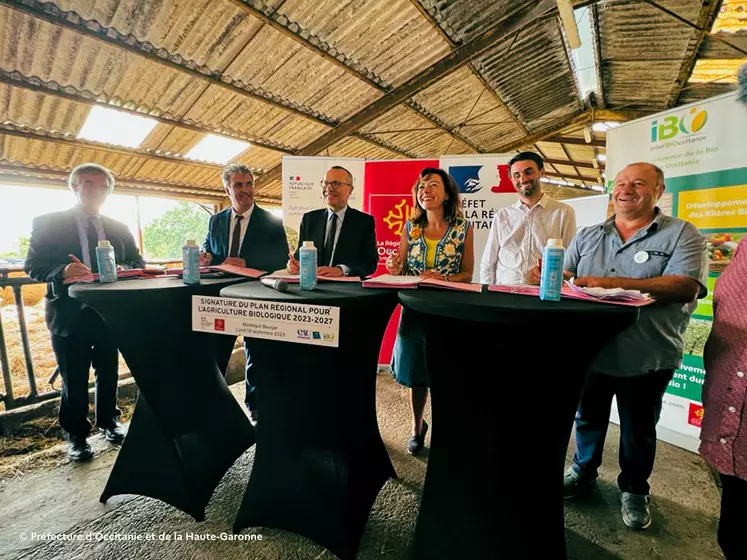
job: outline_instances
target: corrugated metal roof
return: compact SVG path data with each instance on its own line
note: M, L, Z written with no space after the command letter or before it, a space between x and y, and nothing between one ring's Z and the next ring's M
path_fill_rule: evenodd
M456 42L464 42L473 38L486 30L526 3L518 0L419 0L420 4L431 14L445 32Z
M236 93L227 91L211 85L185 116L189 118L240 131L245 134L261 138L268 138L281 144L299 148L309 143L315 138L330 129L326 126L302 117L295 116L281 109L270 107L258 107L259 103L250 100Z
M0 5L0 41L5 46L0 52L0 64L3 68L19 70L25 75L72 86L79 90L95 93L104 93L107 97L138 101L143 106L157 108L164 113L182 115L206 86L204 82L127 53L110 46Z
M20 88L13 87L0 83L0 122L9 121L16 124L76 135L80 130L90 110L89 106L49 96L36 92Z
M431 157L440 155L448 152L438 150L448 150L449 154L471 153L472 149L462 142L453 138L411 109L400 105L361 129L365 133L393 145L415 157Z
M431 86L415 96L413 100L430 112L436 114L452 129L460 125L459 133L486 151L523 136L523 132L511 115L498 101L495 96L469 68L465 67Z
M373 159L400 159L402 156L395 152L386 149L361 139L348 137L327 149L330 156L343 157L351 157Z
M280 164L282 156L281 152L270 150L257 146L252 146L231 161L233 162L243 163L249 167L257 170L261 173L275 166Z
M265 26L256 35L242 52L228 68L226 74L264 89L300 105L312 107L319 112L337 120L342 120L357 112L381 96L381 92L332 63L276 30Z
M307 32L318 37L339 51L356 60L379 76L390 85L395 87L427 68L450 52L450 46L422 16L410 0L388 0L384 2L373 0L322 0L311 2L304 0L289 0L280 7L278 12L299 25Z
M160 116L164 119L141 144L144 150L118 151L92 144L58 143L39 137L2 136L0 160L66 170L88 157L113 165L115 172L134 180L220 188L218 168L150 154L184 154L209 132L252 139L280 149L252 147L236 159L260 170L278 169L283 152L298 152L377 102L387 101L386 93L430 69L456 46L464 47L527 3L519 0L240 0L53 0L24 0L22 10L0 5L0 70L18 73L19 84L0 73L0 120L75 138L90 109L92 99ZM466 65L414 93L412 99L383 105L382 115L322 150L335 155L372 158L433 157L446 153L489 152L544 138L537 131L555 135L563 123L577 122L583 110L562 30L556 17L543 17L522 31L501 41ZM598 2L601 71L606 103L613 109L631 106L651 110L664 108L679 91L679 79L700 45L695 73L678 98L681 103L734 85L697 83L735 70L744 55L708 37L700 44L699 33L649 4L634 0ZM600 171L589 166L596 152L588 146L541 144L547 156L560 162L552 168L559 173L595 179ZM747 47L743 2L725 0L714 28L742 48ZM708 14L711 0L660 0L665 7L694 22ZM280 185L273 171L259 193L280 196ZM569 157L587 163L585 167L561 163ZM32 91L36 79L44 80L39 91ZM575 128L562 134L584 137Z
M697 32L664 12L644 2L622 0L613 2L600 2L597 8L599 23L599 36L601 55L601 70L606 101L612 105L632 104L658 109L666 108L683 61L690 55ZM662 0L661 5L692 22L697 22L703 4L702 0Z
M54 3L64 11L74 11L85 19L98 21L103 26L113 28L126 35L133 35L138 41L145 41L208 67L224 69L262 25L258 20L249 16L230 2L207 0L181 0L146 2L139 0L123 0L119 1L103 0L55 0Z
M524 122L528 130L541 129L571 113L578 112L582 105L578 97L575 80L558 22L555 18L547 18L519 34L515 41L511 39L504 40L486 54L475 61L475 66L504 101L510 110Z

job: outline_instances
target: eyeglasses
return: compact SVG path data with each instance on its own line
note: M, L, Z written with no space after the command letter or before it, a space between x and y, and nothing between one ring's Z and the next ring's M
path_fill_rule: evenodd
M353 186L348 183L343 183L339 181L330 181L322 180L320 184L323 189L334 190L334 191L338 190L343 186Z

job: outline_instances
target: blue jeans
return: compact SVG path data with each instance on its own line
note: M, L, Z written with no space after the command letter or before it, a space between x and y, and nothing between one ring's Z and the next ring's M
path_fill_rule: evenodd
M668 384L673 376L673 370L661 370L634 377L615 377L589 371L576 414L576 449L573 459L573 468L585 478L596 479L601 464L613 396L617 396L617 405L620 421L619 464L621 471L618 477L618 485L623 492L647 495L650 489L648 480L654 465L656 446L656 426L659 420L662 407L662 399Z

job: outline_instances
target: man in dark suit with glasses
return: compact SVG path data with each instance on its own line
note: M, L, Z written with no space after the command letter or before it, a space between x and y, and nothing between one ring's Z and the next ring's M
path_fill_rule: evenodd
M364 278L374 273L378 264L378 256L375 231L375 224L373 216L349 207L348 202L354 188L352 174L342 166L333 166L327 172L321 183L322 192L327 208L307 212L302 218L299 234L299 247L306 241L313 241L318 250L318 276L323 277L357 276ZM287 265L288 272L299 274L298 250L295 255L291 255Z

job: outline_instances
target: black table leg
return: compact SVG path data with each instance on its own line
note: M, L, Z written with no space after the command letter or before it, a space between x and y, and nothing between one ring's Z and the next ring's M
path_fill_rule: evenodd
M579 331L569 324L562 330L541 328L527 334L510 325L465 322L424 315L427 337L427 359L431 380L433 430L426 478L413 541L412 557L418 559L491 558L540 558L544 560L566 559L562 486L565 454L586 369L603 344L618 332L614 326L598 325L599 333L584 333L583 343L577 340Z
M234 525L235 532L249 526L282 528L303 535L320 544L342 558L354 558L373 503L386 480L396 475L378 430L375 405L377 365L380 341L396 301L392 298L377 309L341 310L340 345L338 349L256 339L250 340L253 361L261 367L257 375L257 395L260 412L256 455L248 486ZM365 311L365 319L351 316Z
M101 502L117 494L139 494L159 499L184 511L199 521L204 519L206 505L222 477L239 456L255 442L255 433L241 406L232 395L217 367L210 335L191 331L191 294L174 293L163 305L153 305L151 300L124 310L113 301L96 302L95 309L104 319L133 375L140 391L130 429L101 497Z

